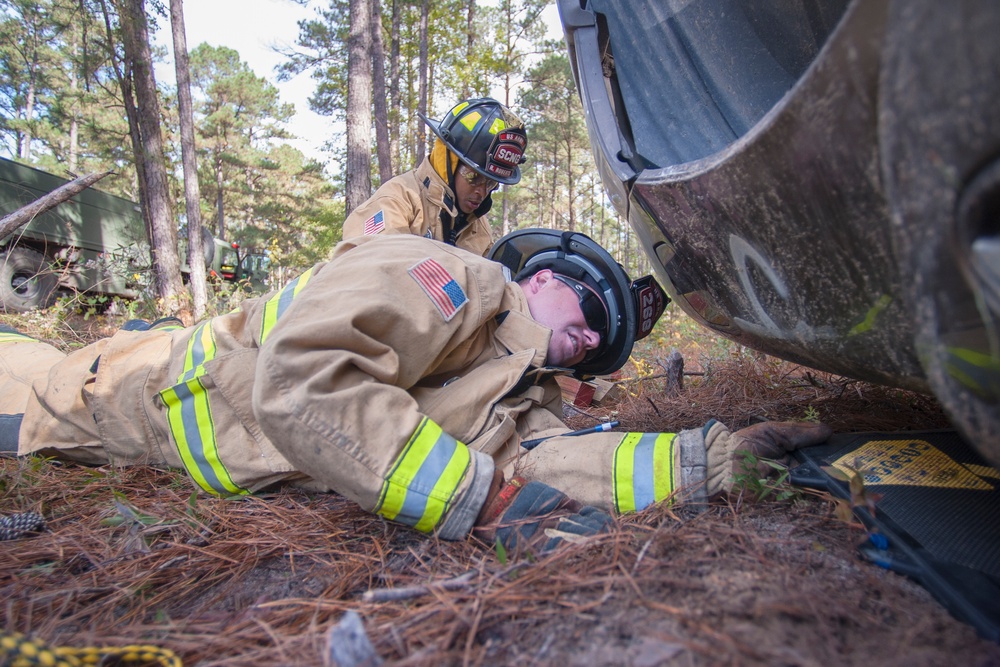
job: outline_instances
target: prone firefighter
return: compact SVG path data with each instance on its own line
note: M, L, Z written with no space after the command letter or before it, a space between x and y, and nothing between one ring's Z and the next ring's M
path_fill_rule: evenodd
M399 175L382 184L375 193L348 216L343 225L343 239L356 236L401 233L436 239L480 255L487 254L493 240L490 226L485 217L492 206L492 193L501 185L514 185L521 180L520 166L526 159L527 136L523 122L506 106L491 98L461 100L439 121L420 116L437 137L430 154L414 169Z
M66 355L46 344L14 332L0 335L0 448L23 455L35 453L91 464L142 465L183 468L202 491L222 495L251 493L280 482L339 492L368 510L444 539L463 539L473 530L510 548L549 549L559 544L543 526L586 535L607 529L611 512L634 512L679 493L696 500L730 489L737 450L780 459L796 447L825 440L830 430L821 425L766 423L733 433L717 422L682 433L601 433L565 438L557 374L609 374L624 365L636 339L648 334L665 305L666 297L651 276L633 282L607 252L583 234L538 229L515 232L500 240L487 259L437 241L406 235L360 238L340 243L329 262L318 264L281 289L244 303L239 310L192 325L121 332ZM530 452L519 446L522 441L556 435Z

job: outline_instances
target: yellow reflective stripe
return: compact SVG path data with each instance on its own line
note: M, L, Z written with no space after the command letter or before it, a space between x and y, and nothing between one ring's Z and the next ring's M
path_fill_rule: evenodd
M244 494L249 492L235 483L219 455L213 417L208 393L200 378L205 374L204 364L214 358L217 352L210 319L197 327L188 343L184 360L184 366L175 386L162 390L159 394L166 407L168 426L185 468L194 481L204 490L219 495Z
M30 342L41 342L36 339L26 335L22 334L10 333L4 332L0 334L0 343Z
M674 433L626 433L615 450L613 478L615 508L620 513L635 512L643 509L670 496L674 491Z
M503 119L498 117L493 122L489 130L490 134L496 134L502 130L506 129L507 126Z
M184 382L204 374L204 363L214 357L216 352L213 331L208 320L197 327L189 341L186 350L184 368L177 382Z
M456 105L452 111L453 115L457 117L461 112L463 110L469 106L469 103L464 101L457 105Z
M403 451L397 459L383 484L376 512L388 519L398 521L425 533L433 530L447 511L459 486L464 478L472 458L467 447L444 432L436 423L425 417L411 437Z
M259 343L262 345L279 319L291 304L294 299L312 277L313 267L301 274L273 296L265 304Z
M474 111L459 119L459 122L466 127L469 131L473 131L481 119L483 115L477 111Z
M969 349L948 347L945 369L950 376L982 398L988 399L995 399L1000 393L1000 360L990 355Z
M198 485L206 491L219 495L245 494L249 492L235 483L219 456L208 394L198 377L160 392L167 409L167 420L185 468Z

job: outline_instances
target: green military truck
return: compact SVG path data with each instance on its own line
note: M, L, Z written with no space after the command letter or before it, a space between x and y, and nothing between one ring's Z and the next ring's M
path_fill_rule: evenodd
M128 283L128 275L149 269L149 242L138 203L89 188L71 199L41 214L6 238L0 240L0 309L21 312L50 305L59 289L91 294L135 298L138 294ZM66 184L68 180L0 157L0 218ZM228 281L246 281L258 288L265 284L268 258L260 253L239 254L239 246L206 235L205 258L209 274ZM182 248L182 272L188 271Z

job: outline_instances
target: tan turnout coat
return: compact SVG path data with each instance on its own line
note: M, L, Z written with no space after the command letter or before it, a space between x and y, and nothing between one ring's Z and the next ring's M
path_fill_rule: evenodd
M219 494L252 492L277 482L295 482L337 491L366 508L453 540L465 536L483 503L495 466L552 484L578 500L607 509L621 509L621 475L634 464L621 453L623 433L603 433L571 438L557 437L529 452L518 445L522 440L565 431L556 371L543 367L550 331L531 320L522 288L506 279L503 266L444 244L413 236L391 235L342 242L328 263L317 265L283 289L246 302L239 310L185 329L122 332L65 356L47 344L16 336L0 340L0 414L24 413L18 454L38 452L88 463L143 464L184 468L201 488ZM445 472L418 490L443 447L452 453ZM434 508L407 520L408 504L418 500ZM422 272L435 267L437 284ZM661 465L673 465L670 453Z
M361 236L402 233L444 241L440 213L443 209L454 219L458 214L454 194L446 182L433 168L429 158L425 158L418 167L393 178L377 189L373 196L352 212L345 221L343 227L343 239ZM466 227L459 233L455 245L483 257L492 245L491 229L485 217L468 215Z

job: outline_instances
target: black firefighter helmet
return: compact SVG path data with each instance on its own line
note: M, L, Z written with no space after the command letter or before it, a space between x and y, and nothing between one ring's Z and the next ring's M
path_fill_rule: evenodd
M517 184L521 177L519 165L525 162L524 152L527 144L527 136L523 122L508 108L492 98L478 98L461 101L450 110L441 121L430 119L419 113L420 117L462 162L483 176L507 185Z
M624 269L598 244L582 233L535 228L514 231L499 239L490 250L489 258L505 265L518 281L545 268L583 283L595 291L602 299L606 308L608 324L600 346L573 368L577 377L611 374L621 368L629 358L635 341L648 336L670 299L651 275L632 282Z

